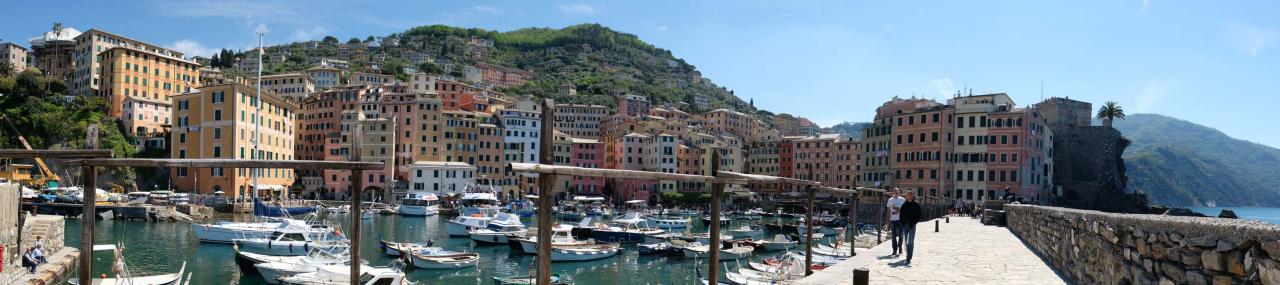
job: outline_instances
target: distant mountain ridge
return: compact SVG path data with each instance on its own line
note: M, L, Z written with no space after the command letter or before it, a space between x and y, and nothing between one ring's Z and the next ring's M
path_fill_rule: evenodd
M1249 206L1280 207L1280 149L1230 137L1215 129L1175 118L1154 114L1133 114L1122 120L1117 120L1114 126L1133 142L1124 154L1129 182L1127 187L1132 190L1146 192L1153 204L1176 206Z

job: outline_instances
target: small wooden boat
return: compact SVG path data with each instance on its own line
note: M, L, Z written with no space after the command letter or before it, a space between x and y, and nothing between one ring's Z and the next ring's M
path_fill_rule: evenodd
M393 242L384 240L379 240L379 247L384 251L387 256L402 256L406 253L429 249L429 248L433 248L434 242L430 241L422 243Z
M536 276L530 275L525 276L518 276L498 277L494 277L494 285L531 285L536 283ZM568 284L559 282L563 278L558 274L553 274L550 276L552 285L563 284Z
M350 267L345 265L338 266L328 266L320 268L319 271L303 273L280 279L281 284L292 285L340 285L351 284ZM405 279L405 274L396 269L384 267L366 267L361 270L360 282L359 285L402 284L415 284Z
M568 261L585 261L601 259L615 256L620 252L621 248L618 244L591 244L593 245L571 246L553 246L551 256L551 261L555 262Z
M411 262L414 267L426 269L450 269L472 267L478 263L479 255L475 253L452 252L443 250L439 248L432 248L419 251L414 251L411 256Z

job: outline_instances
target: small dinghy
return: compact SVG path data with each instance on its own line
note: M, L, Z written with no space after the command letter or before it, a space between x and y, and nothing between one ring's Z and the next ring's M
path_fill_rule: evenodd
M720 260L731 260L749 258L754 250L752 247L737 243L733 243L731 247L727 248L721 249L718 258ZM682 248L685 258L692 258L696 259L701 258L708 258L710 247L697 242L695 242L683 248Z
M744 225L737 228L730 230L731 235L736 238L740 238L747 237L753 238L763 236L764 233L763 228L757 225Z
M536 283L536 276L530 275L520 276L496 277L493 278L495 285L531 285ZM552 274L550 277L552 285L556 285L567 284L559 281L563 278L558 274Z
M452 269L469 267L473 267L478 263L479 255L475 253L470 253L446 251L440 248L430 248L424 250L414 251L411 256L411 260L414 267L426 269Z
M553 246L551 256L551 261L555 262L570 261L585 261L601 259L615 256L620 252L621 248L618 244L591 244L593 245L569 246Z
M406 253L415 252L428 249L433 247L435 241L430 241L423 243L391 242L393 241L379 240L379 247L383 249L383 250L387 256L402 256Z

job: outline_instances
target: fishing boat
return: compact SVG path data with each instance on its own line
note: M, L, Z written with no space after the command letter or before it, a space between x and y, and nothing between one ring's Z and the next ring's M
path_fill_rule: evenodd
M724 213L721 213L721 218L719 221L720 226L723 227L729 226L731 222L730 216ZM704 226L708 226L712 224L711 218L710 215L701 218L701 222L702 221Z
M638 213L631 212L626 214L622 218L614 219L610 225L599 225L593 229L593 236L596 240L604 242L633 243L638 243L644 241L646 235L662 234L663 230L649 227L647 221Z
M585 261L601 259L615 256L620 252L621 248L619 244L613 243L608 244L595 244L575 246L552 246L551 261L555 262L570 261Z
M811 256L814 263L819 263L825 265L833 265L847 259L847 257L840 257L825 255L819 253L815 253ZM787 254L788 257L793 258L797 258L804 259L805 255L798 253L793 252Z
M746 237L751 238L761 237L764 233L763 228L757 225L742 225L737 228L731 229L730 232L733 237L738 238Z
M663 243L643 244L638 244L637 246L638 252L642 255L665 254L672 248L672 244L669 242L661 242Z
M301 263L317 265L336 265L349 264L350 259L347 251L333 252L313 249L306 256L280 256L252 253L240 251L238 247L232 247L236 251L235 258L235 262L244 274L262 274L255 265L266 263L273 263L271 262L296 264Z
M458 201L461 206L457 209L459 216L470 216L476 214L481 214L490 216L498 210L497 206L499 202L497 195L497 190L490 186L486 187L478 185L469 185L464 191Z
M825 236L826 235L818 232L816 232L812 234L812 238L814 241L818 241L822 240ZM800 243L803 243L801 244L807 243L807 235L795 235L795 240Z
M710 232L705 232L703 233L686 237L690 237L692 241L698 242L704 244L711 244L711 237ZM718 241L725 242L733 240L733 236L721 234Z
M797 246L798 242L792 240L785 235L781 234L776 234L773 239L767 240L755 240L747 242L759 249L766 251L780 251L787 250L796 246Z
M660 229L682 229L688 227L689 221L687 217L684 218L678 217L650 216L646 216L645 218L649 223L650 226Z
M434 248L434 241L430 241L423 243L391 242L393 241L379 240L379 247L384 251L387 256L402 256L406 253L409 253L430 248Z
M281 284L292 285L328 285L351 284L350 267L345 265L339 266L331 266L321 267L318 271L303 273L280 279ZM361 282L357 285L408 284L415 284L405 279L405 274L397 269L385 267L372 267L366 266L361 269L361 276L357 279Z
M531 285L536 283L536 276L530 275L520 276L496 277L493 278L495 285ZM550 277L551 283L554 285L560 285L566 283L559 283L562 278L559 274L552 274Z
M258 263L254 265L255 269L268 284L280 284L280 280L290 276L311 272L315 272L320 270L324 267L341 266L345 267L348 262L329 262L328 260L318 259L301 258L287 261L275 261Z
M498 212L498 208L475 208L474 210L478 212L467 215L460 215L446 222L445 227L449 236L469 236L472 230L485 228L489 222Z
M429 216L438 214L439 199L436 195L422 191L414 191L408 193L402 200L398 210L399 214L405 216Z
M440 248L429 248L424 250L414 251L411 255L411 262L414 267L426 269L452 269L469 267L473 267L478 263L479 255L475 253L470 253L446 251Z
M484 228L469 231L470 238L478 243L487 244L508 244L507 235L523 234L527 231L525 227L516 215L505 213L499 213L488 222Z
M753 248L744 244L734 243L728 248L720 249L719 258L718 260L732 260L746 258L750 256L754 250ZM705 258L709 256L710 246L698 242L694 242L682 248L685 258Z
M114 278L106 278L107 274L102 274L103 278L94 278L87 284L100 285L158 285L177 284L181 283L181 277L185 274L186 262L182 263L181 268L177 273L143 276L134 276L125 262L122 249L114 245L106 244L108 245L94 245L91 252L110 251L112 255L113 264L110 268L110 272L109 276L117 276ZM77 278L72 278L66 281L70 284L86 284Z
M565 225L560 225L552 228L552 237L551 242L553 247L564 247L583 246L595 244L596 240L588 240L582 241L575 239L572 233L572 227ZM527 254L537 254L537 235L530 236L511 239L511 242L518 245L516 249L520 252Z
M739 273L731 272L727 272L725 276L728 281L732 284L741 285L771 285L780 284L778 280L758 279L754 277L750 276L745 276Z

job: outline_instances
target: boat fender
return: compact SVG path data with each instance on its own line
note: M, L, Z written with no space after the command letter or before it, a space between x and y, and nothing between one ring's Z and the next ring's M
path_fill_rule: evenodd
M310 252L309 245L309 243L305 243L304 246L304 251L306 252Z
M294 247L292 243L291 243L288 245L288 249L291 254L293 251L293 247Z
M269 240L268 243L268 249L272 249L273 245L273 241Z

